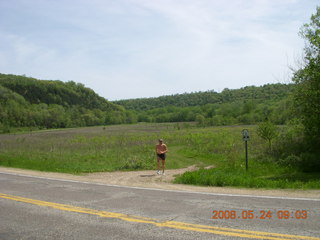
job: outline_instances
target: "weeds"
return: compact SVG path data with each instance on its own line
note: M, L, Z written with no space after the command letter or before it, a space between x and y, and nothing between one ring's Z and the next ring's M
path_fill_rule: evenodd
M264 141L257 136L255 126L241 126L198 128L190 124L180 124L172 124L140 124L84 128L33 132L33 134L0 134L0 165L4 166L55 172L63 172L76 174L90 172L124 170L142 170L155 169L156 165L155 146L158 138L164 138L169 150L166 167L170 169L186 167L192 165L203 167L211 165L217 166L213 169L203 169L193 172L188 172L178 177L175 181L180 183L215 186L226 186L276 188L320 188L320 181L319 176L299 173L292 168L276 164L271 160L266 161L263 155L265 147ZM241 132L243 128L249 129L251 136L249 143L249 172L245 171L244 145L242 139Z

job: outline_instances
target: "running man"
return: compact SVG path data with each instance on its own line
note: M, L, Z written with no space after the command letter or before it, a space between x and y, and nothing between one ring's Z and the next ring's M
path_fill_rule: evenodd
M161 174L160 167L160 160L162 163L162 174L165 175L164 173L165 165L166 153L168 152L168 148L167 148L166 144L164 144L162 139L159 139L159 143L156 146L157 162L157 174Z

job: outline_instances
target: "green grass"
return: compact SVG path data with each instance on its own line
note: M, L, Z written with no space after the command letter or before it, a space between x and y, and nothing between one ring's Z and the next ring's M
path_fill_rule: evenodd
M4 166L45 171L78 174L92 172L121 170L122 171L156 169L155 145L158 138L164 138L169 148L166 164L167 169L183 168L192 165L203 167L213 165L217 168L207 170L203 169L193 172L188 172L176 178L175 182L189 184L215 186L229 186L263 188L277 188L320 189L320 174L308 174L299 172L293 169L281 167L269 161L264 161L265 142L256 136L256 126L238 126L199 128L191 124L137 124L133 125L123 125L100 127L93 127L45 131L39 131L30 133L10 134L0 134L0 165ZM249 129L251 137L249 144L249 172L245 171L244 143L241 134L243 128Z
M4 134L0 135L0 165L4 166L31 169L43 171L74 173L123 170L133 170L154 169L155 165L155 146L159 138L165 138L170 147L170 154L175 161L168 161L167 168L176 168L185 167L194 162L190 161L178 153L179 146L181 138L181 134L176 137L170 133L177 131L176 124L137 124L135 125L125 125L71 129L31 132L33 133L11 134Z
M282 169L282 171L273 171L275 167L264 164L259 166L256 166L247 172L243 169L227 168L203 169L193 172L187 172L179 176L175 179L175 183L180 183L207 186L218 186L222 187L229 186L238 187L255 188L278 189L320 189L320 179L319 174L301 173ZM263 167L263 171L259 170Z

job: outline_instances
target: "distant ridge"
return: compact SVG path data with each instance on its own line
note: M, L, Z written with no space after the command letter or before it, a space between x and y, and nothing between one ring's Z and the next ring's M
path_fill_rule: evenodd
M87 126L126 123L130 122L130 117L123 107L110 102L96 94L92 89L85 87L82 83L56 81L50 80L39 80L34 78L9 74L0 74L0 129L7 129L13 127L59 128Z
M249 86L238 89L231 90L227 88L220 93L218 93L212 90L208 91L178 94L149 98L142 98L123 100L113 101L113 103L124 106L127 109L140 111L147 110L169 106L181 107L200 106L208 104L224 103L228 103L240 101L251 100L263 101L268 100L279 100L287 97L289 93L293 90L294 86L293 84L282 84L278 83L276 84L267 84L259 87L253 86Z

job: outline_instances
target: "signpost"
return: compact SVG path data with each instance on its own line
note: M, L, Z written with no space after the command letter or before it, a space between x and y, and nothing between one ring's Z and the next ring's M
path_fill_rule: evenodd
M243 139L245 142L245 149L246 165L246 172L248 169L248 148L247 143L249 140L250 139L249 132L247 129L243 129L242 131Z

